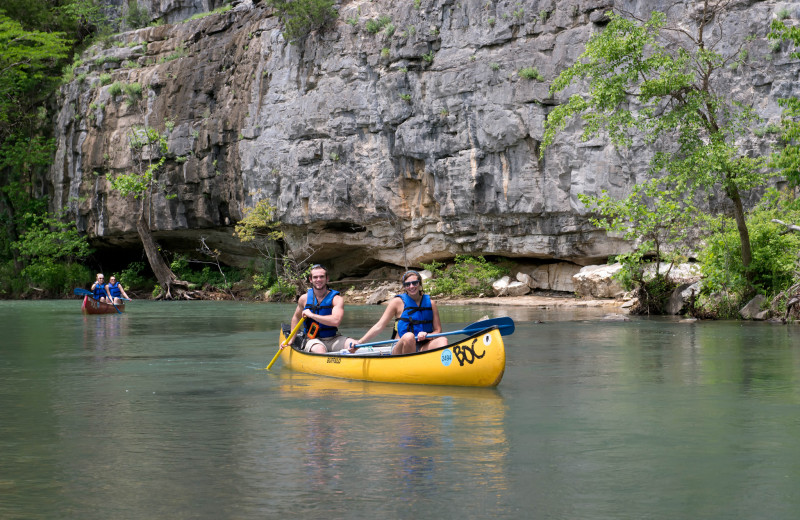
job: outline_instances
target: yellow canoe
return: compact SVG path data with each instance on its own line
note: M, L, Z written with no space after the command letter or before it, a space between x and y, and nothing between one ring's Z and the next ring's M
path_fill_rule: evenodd
M464 339L434 350L402 355L348 354L330 353L326 354L308 353L293 348L284 348L279 357L286 368L300 372L347 379L379 382L482 387L495 387L501 382L505 368L505 352L503 339L498 327L493 326ZM280 339L282 344L287 333L281 330Z

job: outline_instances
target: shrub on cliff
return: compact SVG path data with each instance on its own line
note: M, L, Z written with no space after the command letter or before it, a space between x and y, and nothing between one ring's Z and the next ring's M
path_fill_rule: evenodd
M284 26L283 36L288 42L293 43L303 39L313 31L321 28L338 17L338 12L334 7L334 0L268 0L268 4L278 11L278 15Z

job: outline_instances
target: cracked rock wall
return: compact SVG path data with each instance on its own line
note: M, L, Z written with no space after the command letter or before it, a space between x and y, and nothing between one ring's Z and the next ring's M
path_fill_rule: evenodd
M115 45L87 50L72 82L61 89L57 129L58 153L50 177L56 206L67 206L98 245L136 244L137 202L119 197L109 186L109 176L133 168L127 144L131 129L145 123L169 135L168 161L157 179L174 198L155 193L150 223L160 244L169 249L197 249L199 237L225 252L225 262L242 265L257 254L232 238L232 227L245 208L265 199L275 206L293 250L311 245L314 260L329 262L339 273L354 274L384 263L410 264L468 254L494 255L545 262L566 261L582 265L600 262L630 246L592 227L576 194L603 190L622 195L645 174L650 152L641 146L619 151L603 140L581 142L579 124L569 126L539 160L545 115L571 92L552 98L547 90L553 78L579 56L588 37L603 26L610 6L624 7L640 14L667 7L667 2L426 0L419 3L358 0L339 3L339 18L331 28L311 34L301 45L286 44L276 15L262 2L245 0L227 12L120 34ZM771 20L779 9L799 10L795 2L733 2L721 45L733 48L752 34L750 57L760 65L731 71L731 92L751 99L765 121L778 122L781 113L776 98L800 95L797 62L764 38ZM148 2L152 16L174 22L216 5L198 1ZM145 100L140 111L112 89L113 82L142 84ZM519 70L534 66L543 80L520 78ZM743 143L757 153L768 151L763 142ZM392 21L375 32L370 30L381 16ZM674 9L692 14L681 1Z

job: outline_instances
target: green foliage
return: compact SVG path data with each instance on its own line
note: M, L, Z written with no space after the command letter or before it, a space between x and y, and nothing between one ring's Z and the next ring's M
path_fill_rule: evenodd
M296 294L297 288L296 284L291 280L282 277L270 287L269 294L271 299L283 301L293 300Z
M146 272L146 266L144 262L138 261L130 263L125 269L123 269L117 277L120 284L128 290L144 290L152 285L153 279L145 274Z
M169 151L166 137L150 126L132 128L128 134L129 146L135 157L135 163L137 167L135 171L117 175L111 178L111 188L120 192L123 197L131 195L136 199L143 197L153 185L156 173L166 160L165 154ZM154 156L160 156L157 161L152 160ZM141 159L144 154L148 159Z
M521 78L526 79L532 80L543 81L544 79L540 72L536 68L532 67L526 67L521 69L520 69L518 73Z
M220 14L230 11L233 7L230 3L217 8L210 12L198 13L192 16L185 21L195 20L204 18L208 16Z
M643 281L639 284L635 293L638 302L635 309L631 310L636 314L653 315L660 315L665 313L666 306L672 293L678 285L659 272L655 272L653 276Z
M800 201L789 194L770 190L761 202L748 216L747 223L750 230L753 249L753 259L750 267L753 289L768 296L776 294L789 287L796 281L800 251L800 234L787 231L786 226L773 222L773 218L789 224L800 224ZM719 218L713 231L708 237L700 256L704 283L703 287L704 293L729 293L743 299L751 295L752 290L747 285L747 272L741 260L741 254L736 245L737 234L735 224L729 218Z
M781 137L784 147L772 156L770 166L777 168L782 175L786 177L793 186L800 185L800 99L796 98L779 99L779 103L783 106L782 131ZM779 20L774 20L772 24L772 30L769 36L772 39L789 41L794 44L796 50L791 53L793 58L800 59L800 53L797 49L800 45L800 27L786 26Z
M27 222L27 227L13 247L18 250L24 264L21 274L22 278L32 286L42 290L49 294L60 295L68 294L74 286L82 286L91 275L88 269L76 263L87 257L92 251L85 238L80 235L72 222L63 222L45 212L44 214L26 214L22 219Z
M270 204L268 200L262 200L257 203L255 207L243 209L243 218L235 226L234 234L241 242L251 242L258 239L272 241L282 239L284 235L280 228L280 222L275 220L275 214L276 208Z
M260 273L255 273L253 276L253 288L258 291L261 291L269 288L277 281L270 271L262 274Z
M371 34L375 34L381 31L384 27L388 26L391 22L391 16L383 15L378 18L374 20L372 19L368 20L365 25L365 29Z
M647 222L654 223L659 217L658 205L665 199L679 205L666 211L674 217L677 210L703 220L702 202L718 193L727 196L735 214L744 222L744 212L741 192L762 186L770 179L764 172L765 159L750 157L736 145L737 137L748 134L756 118L751 109L731 98L724 75L725 57L710 50L702 38L708 21L700 21L691 44L675 45L660 36L667 23L664 13L654 12L649 20L641 24L610 13L610 22L603 31L592 36L578 61L560 74L550 87L552 95L575 82L587 82L589 93L572 95L567 103L557 106L547 117L541 155L572 118L579 116L584 120L584 141L605 133L616 147L627 147L638 137L656 149L648 174L653 185L647 189L660 200L650 205L635 189L630 203L621 208L620 218L624 218L639 208L654 212L650 218L640 220L648 231ZM745 227L738 229L743 259L750 259L750 241ZM662 146L668 138L672 144Z
M232 286L232 284L242 279L242 272L236 268L224 266L218 269L216 265L212 266L205 262L198 262L192 261L182 256L178 256L170 263L170 268L178 278L200 287L207 288L214 288L224 290L229 290ZM191 265L199 263L205 264L198 270Z
M26 230L22 233L19 240L15 246L21 255L30 259L43 258L49 258L55 260L76 261L85 258L91 253L91 249L85 239L79 234L73 222L63 222L46 213L44 215L38 214L26 214L23 219L28 223Z
M426 290L432 295L460 296L475 295L492 291L491 285L493 281L507 274L507 269L490 263L482 256L474 257L459 255L454 259L454 264L448 267L444 264L436 261L421 265L426 269L430 270L434 278L426 282Z
M0 295L4 298L11 298L25 293L27 289L27 282L19 274L15 266L13 261L10 260L0 264Z
M136 83L128 83L123 86L123 91L125 92L126 100L127 105L133 105L137 103L142 97L142 88L141 84L134 82Z
M338 17L338 10L334 9L335 0L268 0L268 4L277 10L280 19L284 26L283 36L289 43L294 43L307 37L312 31L320 29Z
M112 75L109 73L104 73L99 76L100 85L104 86L110 84L112 80Z
M85 285L87 281L92 279L92 273L90 269L80 264L74 263L65 263L57 262L51 259L38 259L23 268L21 275L31 286L44 291L45 295L64 296L71 294L74 287L80 287Z
M178 59L184 57L188 55L188 51L184 43L179 44L173 52L163 57L159 58L158 63L164 63Z
M122 94L124 86L124 84L118 81L116 81L110 86L108 91L110 96L114 97L115 96Z
M56 73L69 56L70 42L64 32L46 32L35 30L26 30L21 23L8 17L4 12L0 11L0 89L0 143L4 142L7 138L24 127L35 128L40 126L36 119L36 107L42 105L56 85L58 74Z
M653 262L673 265L684 260L688 255L687 231L696 225L702 224L681 191L672 189L662 183L662 178L655 178L634 187L629 197L622 199L613 198L604 191L600 196L578 195L578 199L596 214L589 219L595 226L619 234L636 245L634 251L616 256L623 268L617 277L624 287L628 290L644 285L647 280L647 271Z
M20 296L32 285L50 295L61 294L66 286L79 279L82 286L85 281L81 267L75 264L81 250L76 249L72 255L65 253L72 239L71 231L57 223L46 211L47 200L36 187L40 182L53 155L52 118L48 111L56 89L62 80L60 70L65 69L71 81L75 67L83 64L78 59L71 66L73 46L92 32L102 18L102 7L93 0L60 0L56 2L33 2L21 0L5 0L0 11L0 138L0 221L4 232L0 234L0 266L7 281L0 282L0 291L7 295ZM77 79L86 79L82 73Z
M146 27L150 22L150 15L146 7L135 0L128 3L128 10L124 17L125 26L131 29L136 29Z

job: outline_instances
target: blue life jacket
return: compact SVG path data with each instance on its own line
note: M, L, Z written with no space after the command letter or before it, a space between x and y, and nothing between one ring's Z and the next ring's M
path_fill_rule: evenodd
M433 313L430 295L424 294L419 306L408 294L404 293L396 296L402 299L404 306L403 312L397 321L397 327L398 337L402 337L406 332L413 332L415 336L420 332L424 331L429 333L433 331Z
M121 297L121 292L119 286L119 282L112 283L110 282L107 284L109 292L112 297Z
M94 288L93 293L93 295L94 299L98 300L102 297L106 297L105 284L103 284L97 283Z
M327 316L332 314L333 304L333 300L335 296L339 295L339 291L330 290L321 302L316 302L316 298L314 294L313 288L308 290L306 304L304 308L309 309L315 314L323 316ZM334 336L338 333L338 328L319 323L318 322L319 330L316 336L318 338L326 338ZM317 323L312 320L306 320L305 325L305 331L307 332L312 323Z

